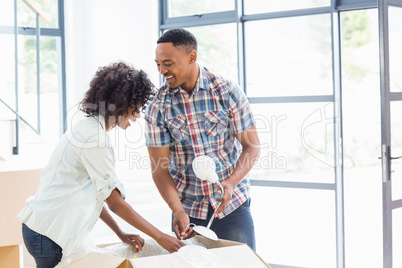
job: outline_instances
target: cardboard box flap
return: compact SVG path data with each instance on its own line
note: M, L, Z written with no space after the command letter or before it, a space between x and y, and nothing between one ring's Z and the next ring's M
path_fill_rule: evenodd
M182 268L180 267L186 268L191 267L191 265L183 259L178 256L179 255L173 254L169 254L167 255L163 255L148 257L138 258L130 260L130 261L134 268L173 268L171 267L178 268Z
M218 241L214 241L209 239L202 236L196 235L196 239L203 244L209 249L212 251L213 249L237 246L243 246L248 249L242 249L242 252L247 252L247 254L254 254L260 261L263 265L262 267L266 267L270 267L262 258L247 245L243 243L228 240L220 239ZM261 267L262 266L255 266L257 267ZM234 254L232 257L235 256Z
M125 261L125 258L115 257L117 256L108 255L96 252L91 252L93 253L90 253L84 257L73 262L67 267L72 268L77 268L90 267L105 268L118 267L121 263Z
M196 235L195 238L201 243L206 246L206 248L210 249L214 248L218 248L230 246L239 245L245 245L242 243L228 240L220 239L217 241L215 241L199 235Z
M271 267L266 263L247 245L242 243L224 240L213 241L197 235L196 239L208 248L201 250L198 248L187 248L186 251L180 251L176 253L131 259L127 259L103 253L95 252L91 253L80 259L79 259L68 265L69 268L93 267L106 268L169 268L202 268L206 267L213 268L217 267L222 268L240 268L249 267L258 268Z
M242 268L246 267L261 268L265 268L269 267L266 263L259 258L251 248L244 244L238 243L234 243L235 245L224 247L218 247L208 250L210 255L206 255L207 259L199 259L197 255L193 255L194 259L188 259L189 255L182 255L178 253L141 258L130 260L131 264L136 268L180 268L202 268L206 267L223 268ZM231 244L230 241L226 241Z
M227 247L214 248L210 249L211 252L218 256L222 259L228 262L231 261L231 266L226 267L237 267L241 268L242 267L265 268L270 266L263 261L248 245L239 243L240 245L231 246Z

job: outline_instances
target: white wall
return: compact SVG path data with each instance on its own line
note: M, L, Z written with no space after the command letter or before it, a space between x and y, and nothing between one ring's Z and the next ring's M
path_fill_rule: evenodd
M68 112L67 126L73 124L77 118L83 117L77 110L77 105L89 87L89 83L99 66L103 66L116 61L123 60L148 73L153 83L157 86L159 85L159 77L154 59L155 54L156 41L159 35L158 30L158 0L84 0L71 0L66 2L65 10L66 16L66 49ZM143 136L142 119L137 124L131 128L127 132L115 130L110 133L115 142L116 162L119 173L122 177L132 177L132 163L127 160L132 159L138 160L148 157ZM136 170L136 174L143 178L150 177L149 167L141 167Z
M89 83L98 67L120 60L133 64L137 68L142 69L148 73L154 83L159 84L157 70L154 61L154 51L158 34L158 5L157 0L84 0L71 0L66 2L66 51L68 106L74 105L82 99L84 93L88 88Z

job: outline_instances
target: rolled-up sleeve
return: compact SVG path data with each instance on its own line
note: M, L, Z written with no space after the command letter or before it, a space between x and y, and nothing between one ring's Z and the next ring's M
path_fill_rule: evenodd
M237 86L234 86L229 94L229 102L231 118L231 127L234 133L240 133L245 131L256 124L251 110L249 102L243 91Z
M98 146L87 148L82 148L80 156L82 162L88 173L90 178L95 186L97 191L97 195L96 196L99 201L105 201L110 195L113 190L117 188L119 190L122 197L124 200L126 195L123 184L118 180L115 171L115 165L114 152L112 148L107 144L109 143L98 142ZM98 137L100 141L109 140L106 136L99 135Z
M170 145L170 134L167 128L164 123L164 114L161 109L157 104L153 103L154 104L148 106L145 115L145 131L146 147L159 147L166 146Z

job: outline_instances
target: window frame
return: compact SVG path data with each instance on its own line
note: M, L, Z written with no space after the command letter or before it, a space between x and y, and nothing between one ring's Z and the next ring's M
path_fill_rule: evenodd
M15 109L1 99L1 105L5 105L16 116L15 121L15 146L13 146L13 154L18 155L20 151L20 121L25 124L38 134L40 134L40 118L41 120L39 94L37 97L38 109L38 113L37 117L38 121L38 126L34 127L20 115L18 107L19 103L18 92L19 88L18 83L19 72L18 67L18 36L36 36L39 41L40 36L56 37L60 37L59 66L60 79L59 84L59 97L60 101L59 106L60 110L59 125L59 129L60 137L67 129L66 115L67 113L66 79L65 48L65 33L64 10L64 0L57 0L58 7L57 11L58 15L58 28L43 28L39 26L39 15L37 15L36 27L24 27L18 26L18 0L13 0L14 4L14 26L4 26L0 25L0 34L9 35L14 35L15 55L14 59L15 67L15 90L16 98ZM40 92L40 57L37 65L38 73L37 92ZM39 53L40 47L37 43L36 50L37 56Z

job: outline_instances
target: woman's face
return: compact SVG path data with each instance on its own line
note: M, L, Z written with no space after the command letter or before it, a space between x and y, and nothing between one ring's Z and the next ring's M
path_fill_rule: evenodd
M130 126L131 126L130 122L134 123L139 117L140 119L140 113L136 112L133 113L133 110L135 109L129 109L128 113L124 116L119 117L117 124L117 126L124 130L125 130Z

